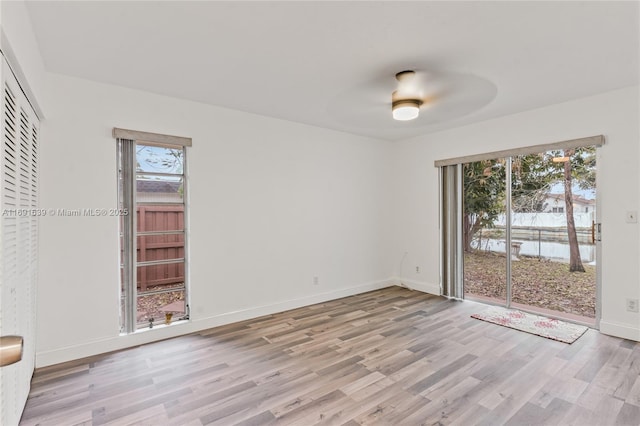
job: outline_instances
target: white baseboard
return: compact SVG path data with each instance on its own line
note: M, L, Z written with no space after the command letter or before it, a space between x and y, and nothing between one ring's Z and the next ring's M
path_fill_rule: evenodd
M419 291L435 295L441 295L440 285L436 284L409 280L405 278L397 277L392 277L391 280L395 285L413 290Z
M48 351L44 351L36 353L36 367L38 368L131 347L195 332L223 325L298 308L354 295L395 285L430 294L440 295L440 288L437 284L415 281L397 277L393 277L387 280L383 280L295 299L291 299L273 304L226 313L182 323L177 323L171 326L158 326L152 330L146 330L134 334L111 337ZM640 341L640 328L634 328L629 325L608 321L600 320L600 333L636 341Z
M600 332L604 334L640 342L640 327L633 327L628 324L624 324L610 321L601 320L599 326L600 324Z
M324 302L354 295L395 285L393 279L388 279L321 293L248 309L230 312L217 315L174 324L170 326L159 325L152 330L143 330L133 334L116 336L47 351L37 352L36 357L36 368L38 368L117 350L123 349L178 336L232 323Z

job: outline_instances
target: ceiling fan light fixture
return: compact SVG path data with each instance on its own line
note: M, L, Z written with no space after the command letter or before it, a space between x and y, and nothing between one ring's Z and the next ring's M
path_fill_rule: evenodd
M406 100L400 100L392 102L392 114L394 119L400 121L407 121L415 119L419 116L419 108L422 103L421 101L414 99L408 99Z

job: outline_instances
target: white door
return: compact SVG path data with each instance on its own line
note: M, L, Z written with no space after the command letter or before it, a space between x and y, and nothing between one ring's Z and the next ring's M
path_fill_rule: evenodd
M11 70L3 58L2 69L2 100L0 105L2 150L0 156L0 336L16 335L24 337L24 348L22 361L0 368L0 424L10 426L18 424L28 395L35 362L35 296L37 275L38 201L38 118L27 100Z

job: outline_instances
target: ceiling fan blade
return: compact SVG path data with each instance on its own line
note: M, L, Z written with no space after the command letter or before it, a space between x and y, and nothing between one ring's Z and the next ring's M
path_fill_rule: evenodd
M483 78L474 75L437 70L433 71L416 70L414 74L397 81L391 76L383 76L355 86L332 99L328 106L328 113L341 122L358 127L387 128L427 126L455 119L469 114L485 106L495 98L497 90L494 84ZM414 99L422 102L421 113L418 118L409 122L397 122L391 118L391 105L394 100Z

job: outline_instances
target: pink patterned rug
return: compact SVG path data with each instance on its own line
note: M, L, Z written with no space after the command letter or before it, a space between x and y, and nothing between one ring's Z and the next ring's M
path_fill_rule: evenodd
M571 344L586 332L587 327L561 321L527 313L520 311L493 306L488 308L485 312L471 315L471 317L529 333L565 343Z

